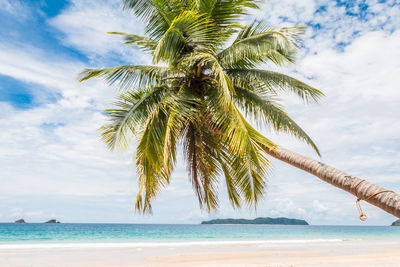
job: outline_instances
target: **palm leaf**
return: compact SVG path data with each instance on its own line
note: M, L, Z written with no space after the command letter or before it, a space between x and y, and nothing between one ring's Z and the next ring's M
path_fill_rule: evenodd
M214 102L207 105L214 108L210 112L213 116L213 124L216 125L217 131L221 136L223 142L232 158L229 164L231 170L230 174L237 183L240 193L247 204L255 206L264 193L265 182L263 178L268 172L270 164L262 148L262 145L274 150L274 144L255 130L245 119L233 104L228 113L220 106L218 102Z
M305 101L313 101L317 102L323 95L321 91L302 82L296 79L284 74L272 71L255 69L230 69L225 71L231 78L234 84L240 87L246 86L250 88L256 88L261 91L265 93L275 93L280 90L283 91L293 92Z
M217 90L218 94L213 96L219 99L221 104L226 110L229 109L232 104L232 92L234 91L232 81L217 60L212 54L208 53L201 52L197 52L186 56L181 60L180 64L180 68L184 69L187 68L194 69L198 66L205 69L209 70L211 75L209 75L208 79L213 85Z
M215 139L204 127L200 128L201 122L197 127L194 123L190 123L185 130L184 149L185 153L185 157L188 163L188 170L191 181L199 201L200 207L204 207L209 211L214 210L218 208L218 196L217 198L219 168L217 156L215 152L217 145L214 141Z
M194 98L190 96L186 95L184 91L180 91L176 96L177 96L176 100L171 105L167 123L165 128L164 145L164 155L163 168L169 173L171 172L174 166L176 159L176 146L178 141L183 135L183 130L186 126L185 125L191 120L189 119L197 116L197 112L196 106L199 102L199 99Z
M279 30L274 30L266 25L263 21L258 22L254 22L247 27L243 28L232 45L218 53L217 57L225 68L250 68L262 63L267 63L270 61L277 65L294 62L296 50L301 40L299 37L304 31L304 27L293 27L283 28Z
M137 34L133 34L121 32L108 32L108 34L111 34L122 35L126 44L130 45L134 45L140 48L144 51L148 52L152 52L156 49L157 45L158 42L155 40L146 36L141 35Z
M183 11L180 15L175 17L172 21L169 28L165 32L161 38L155 50L154 55L153 62L157 63L161 60L167 62L172 65L175 65L183 55L196 51L212 52L218 35L216 34L213 26L209 20L203 15L193 11Z
M175 1L151 0L123 0L123 8L133 11L135 15L142 19L146 24L145 28L145 32L152 38L159 40L161 37L169 27L171 23L175 16L179 14L179 9L176 8L176 5L173 5Z
M105 113L109 120L108 124L102 127L102 136L104 141L111 150L121 150L127 148L135 134L139 132L141 127L151 111L158 105L167 89L166 87L163 86L159 87L154 87L150 89L146 89L138 90L134 92L130 91L124 92L117 97L118 101L113 104L119 108L107 109Z
M292 135L301 140L303 140L313 148L318 155L320 155L319 149L316 145L303 129L290 118L287 113L283 110L270 99L259 95L256 93L239 87L235 87L236 93L236 99L241 107L245 110L247 114L251 114L256 121L263 121L265 124L270 126L277 131L280 132L288 133Z
M169 94L165 94L157 106L149 115L144 123L144 127L137 146L136 155L136 164L139 177L139 189L135 205L135 209L140 212L151 212L151 205L150 203L154 198L169 182L170 172L164 168L164 153L164 143L166 128L168 121L168 116L171 107L176 100L176 96Z
M155 66L139 65L125 65L121 66L101 69L87 69L83 70L80 74L79 81L81 82L89 79L95 77L102 77L111 85L118 82L120 89L127 89L137 85L139 87L143 86L147 86L156 84L161 83L172 76L173 72L170 68L166 67Z
M238 22L243 16L247 14L249 9L259 9L258 3L261 1L247 0L198 0L198 10L201 12L206 14L221 28L227 27L233 23Z

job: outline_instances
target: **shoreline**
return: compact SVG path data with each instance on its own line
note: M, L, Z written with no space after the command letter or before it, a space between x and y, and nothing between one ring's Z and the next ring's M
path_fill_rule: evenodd
M169 240L164 240L156 241L156 240L136 242L129 241L129 242L124 241L118 242L84 242L86 241L78 242L45 242L45 241L33 243L25 242L17 243L19 242L11 243L0 243L0 250L15 249L15 250L22 249L41 249L74 248L141 248L148 247L146 248L171 247L203 246L230 245L243 245L284 244L301 244L324 243L346 242L351 240L337 238L327 239L296 239L264 240L219 240L207 241L203 240L199 241L191 240L181 241L173 240L172 242Z
M351 240L340 242L298 243L226 244L218 244L179 246L147 247L80 247L31 249L0 249L0 266L37 267L48 267L52 266L63 267L86 267L91 266L95 267L128 266L189 266L193 267L208 266L260 266L283 267L290 266L294 267L309 266L394 266L400 262L400 241L378 240L365 242L365 240Z

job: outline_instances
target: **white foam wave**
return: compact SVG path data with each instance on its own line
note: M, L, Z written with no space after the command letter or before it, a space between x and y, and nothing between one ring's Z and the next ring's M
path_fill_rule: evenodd
M338 242L342 242L345 240L339 239L310 239L308 240L231 240L227 241L223 240L213 241L198 241L176 242L154 242L126 243L120 242L122 243L33 243L27 244L29 243L9 244L0 244L0 249L41 249L74 248L138 248L175 247L198 246L223 245L255 245L278 244L296 244L315 243Z

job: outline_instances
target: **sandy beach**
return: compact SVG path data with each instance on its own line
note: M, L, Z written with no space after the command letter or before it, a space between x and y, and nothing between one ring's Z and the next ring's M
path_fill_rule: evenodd
M45 248L0 248L0 266L25 267L40 267L61 266L85 267L94 266L102 267L115 266L240 266L266 266L270 267L305 266L400 266L400 241L372 241L319 242L308 244L299 243L293 244L243 244L170 246L154 247L107 247Z

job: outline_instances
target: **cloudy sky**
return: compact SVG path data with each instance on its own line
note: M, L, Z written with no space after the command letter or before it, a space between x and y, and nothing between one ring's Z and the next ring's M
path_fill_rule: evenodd
M290 166L274 161L273 171L268 180L268 193L256 211L247 209L233 210L229 205L225 192L221 191L221 207L218 213L208 214L200 210L187 177L184 162L179 159L172 183L154 202L152 216L134 215L133 204L136 195L137 180L131 160L133 151L120 155L108 151L100 139L98 130L104 121L101 111L109 106L117 91L98 80L82 84L77 83L77 75L84 67L104 67L126 64L149 63L149 57L128 46L124 46L117 37L108 35L106 31L142 32L143 25L130 14L121 10L120 0L24 0L0 0L0 170L0 223L22 218L31 222L40 222L54 217L64 222L192 223L197 223L204 219L219 217L285 216L305 219L312 224L389 225L395 218L366 203L361 203L369 218L364 224L359 221L355 203L355 197ZM294 76L322 90L327 96L318 104L305 105L290 95L284 96L288 111L313 138L322 152L322 161L342 170L400 193L400 3L395 0L334 1L306 0L271 0L264 3L261 10L252 13L255 17L265 20L275 27L290 25L305 25L309 27L297 64L278 70ZM289 137L272 133L262 128L262 132L281 145L308 156L317 157L307 146Z

